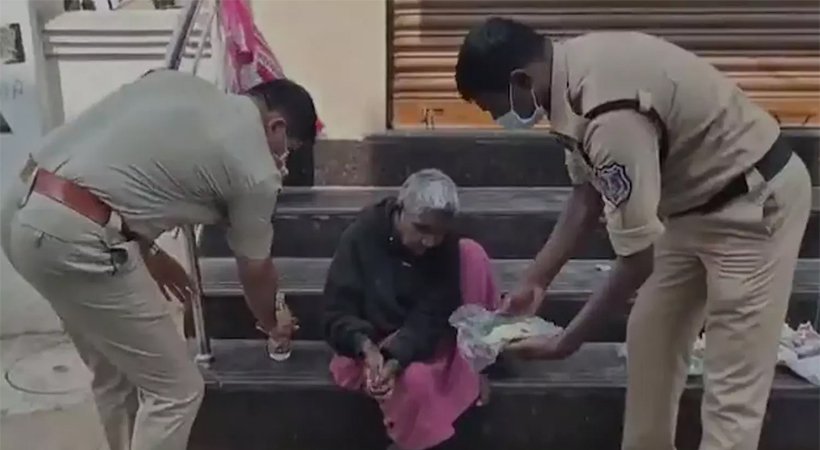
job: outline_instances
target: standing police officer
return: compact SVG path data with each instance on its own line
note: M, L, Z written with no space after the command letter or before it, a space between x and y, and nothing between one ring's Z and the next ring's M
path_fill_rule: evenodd
M234 255L247 302L260 324L274 335L290 334L283 324L277 324L273 299L277 289L277 277L269 255L273 237L271 221L289 149L314 143L316 114L311 96L299 85L284 79L261 84L244 95L224 94L208 81L178 72L162 70L150 73L101 100L73 121L51 132L20 174L19 182L1 196L0 225L2 247L14 268L53 306L93 375L92 387L110 450L184 450L202 397L203 381L175 327L163 295L169 293L183 299L190 295L187 275L177 262L152 243L161 233L181 225L227 223L227 238Z
M593 33L560 42L545 39L526 25L494 17L468 33L457 58L456 81L460 95L490 113L499 125L513 129L529 128L547 115L553 132L568 145L566 162L574 188L556 227L517 288L506 300L511 313L534 313L546 288L595 226L602 208L617 261L606 283L598 289L560 336L535 338L512 344L510 350L530 358L562 358L574 353L609 312L623 304L641 287L627 326L628 382L623 440L623 449L673 450L678 402L685 384L687 363L693 340L705 322L705 358L702 450L756 450L773 376L781 328L785 318L798 252L810 213L811 185L806 167L781 138L778 123L706 60L661 39L636 32Z

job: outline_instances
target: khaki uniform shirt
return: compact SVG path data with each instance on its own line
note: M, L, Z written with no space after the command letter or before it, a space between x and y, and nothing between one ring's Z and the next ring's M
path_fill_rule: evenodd
M573 143L566 159L569 174L575 185L590 181L604 197L608 231L616 255L627 256L647 248L663 233L665 217L704 204L735 177L749 170L771 147L779 135L779 126L775 119L749 99L736 84L703 59L662 39L636 32L603 32L589 34L556 43L554 49L550 119L553 131ZM653 122L635 110L610 111L589 122L582 116L600 104L620 99L638 99L642 106L655 108L668 130L669 152L661 169L659 163L659 130Z
M273 236L271 219L281 185L281 175L270 152L258 109L250 98L223 93L206 80L172 71L158 71L125 86L93 106L73 121L49 134L40 150L32 155L39 165L87 188L120 213L125 223L134 231L150 239L179 225L228 223L228 243L237 255L253 258L268 258Z

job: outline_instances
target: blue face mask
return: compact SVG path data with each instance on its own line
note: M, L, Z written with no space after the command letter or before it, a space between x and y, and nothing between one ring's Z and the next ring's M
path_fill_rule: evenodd
M531 129L541 120L545 117L545 111L542 106L538 104L534 90L531 90L531 94L533 102L534 108L532 115L530 117L526 118L521 117L515 110L512 92L512 86L510 86L509 93L509 99L511 107L510 111L499 117L495 120L496 124L506 129L515 130Z

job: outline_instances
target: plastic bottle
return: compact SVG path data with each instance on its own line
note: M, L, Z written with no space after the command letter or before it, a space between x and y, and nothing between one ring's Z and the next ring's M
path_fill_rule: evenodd
M292 336L282 337L278 337L270 335L266 344L266 348L268 355L272 360L281 362L286 360L291 356L292 350ZM285 295L281 292L277 292L275 300L275 306L277 323L281 325L292 325L292 328L295 328L295 319L285 301Z

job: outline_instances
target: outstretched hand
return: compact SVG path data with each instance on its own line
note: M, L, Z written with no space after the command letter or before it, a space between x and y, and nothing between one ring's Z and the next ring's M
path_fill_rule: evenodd
M505 295L502 299L502 304L499 311L502 314L514 316L530 316L535 314L539 308L545 293L545 289L537 284L530 283L526 283L521 285L511 292Z
M515 341L506 346L504 350L514 354L522 359L535 360L554 360L567 358L577 351L580 346L576 346L568 342L564 337L563 331L555 334L549 334L536 336Z

